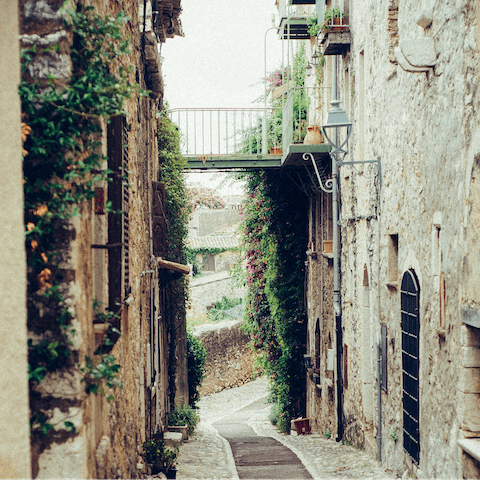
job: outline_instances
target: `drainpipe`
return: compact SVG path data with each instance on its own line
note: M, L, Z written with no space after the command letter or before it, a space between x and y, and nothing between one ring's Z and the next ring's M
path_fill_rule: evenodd
M377 377L378 399L378 423L377 434L378 456L378 461L381 462L382 460L382 411L381 384L380 382L381 366L380 343L379 341L377 348L377 354L378 372Z
M378 221L378 237L377 241L378 255L377 289L378 311L377 335L378 345L378 372L377 376L378 390L378 420L377 435L378 457L378 461L382 462L382 391L380 379L381 373L381 358L380 354L381 344L381 331L379 331L382 318L382 308L380 284L381 276L381 266L380 262L381 258L381 199L382 189L381 166L379 159L378 168L379 182L377 215Z
M338 199L338 177L337 156L332 155L332 205L333 227L333 251L334 255L333 264L333 287L334 291L333 304L335 317L336 333L336 350L337 412L337 442L341 441L343 434L343 389L342 366L343 338L342 340L342 326L340 288L340 252L338 214L339 210ZM337 55L333 56L332 95L333 100L337 100ZM338 130L335 128L335 140L338 144Z

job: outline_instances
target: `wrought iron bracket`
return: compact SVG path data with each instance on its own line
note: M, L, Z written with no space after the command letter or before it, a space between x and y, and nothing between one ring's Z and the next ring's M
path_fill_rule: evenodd
M340 161L335 164L339 167L346 165L362 164L371 163L376 163L377 165L379 181L380 185L382 184L381 169L381 161L380 157L377 157L377 159L368 160L360 161Z
M306 162L310 157L310 159L314 168L317 179L319 183L320 188L326 193L332 193L333 191L333 179L329 179L325 181L325 184L323 183L316 164L314 157L312 153L307 152L303 154L303 158Z

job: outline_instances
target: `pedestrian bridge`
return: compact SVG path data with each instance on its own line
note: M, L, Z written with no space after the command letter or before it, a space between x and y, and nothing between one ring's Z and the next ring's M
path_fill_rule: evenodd
M306 132L306 120L294 119L293 97L289 96L284 107L254 108L178 108L171 111L171 119L179 128L181 135L182 154L187 160L187 169L192 170L200 170L263 169L305 166L304 153L311 153L318 167L328 162L330 146L324 143L308 145L302 143Z

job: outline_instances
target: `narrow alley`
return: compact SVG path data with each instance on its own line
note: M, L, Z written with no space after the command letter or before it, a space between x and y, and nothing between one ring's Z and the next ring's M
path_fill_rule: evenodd
M319 432L308 435L282 435L270 422L268 418L271 406L267 403L268 389L268 379L263 377L245 385L203 397L198 403L201 420L191 438L180 446L177 479L201 479L284 478L300 479L317 478L394 478L380 466L378 462L360 450L325 438ZM253 456L247 460L245 456L247 449L245 436L251 439L255 436L276 444L274 449L269 445L269 457L262 456L262 450L258 443L248 454ZM239 441L235 442L235 437L244 437L243 444ZM280 446L286 447L285 451L280 451Z

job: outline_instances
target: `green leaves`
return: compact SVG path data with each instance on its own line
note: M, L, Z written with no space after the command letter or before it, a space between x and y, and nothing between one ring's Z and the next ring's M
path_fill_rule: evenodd
M104 385L110 389L114 389L115 387L122 388L121 382L119 379L119 372L121 365L115 363L116 361L115 357L111 355L102 355L97 361L88 356L85 357L85 366L78 365L79 371L84 375L81 381L86 383L86 387L85 390L87 394L93 393L94 395L100 394L106 397L107 401L110 402L116 398L111 394L107 395Z
M196 403L199 399L199 388L204 377L205 373L205 364L207 352L200 340L195 337L191 332L187 330L187 363L188 375L189 397L189 405L194 408Z
M24 142L24 209L28 283L27 301L29 329L35 333L35 340L29 340L29 379L31 387L42 382L47 374L73 365L71 349L75 332L72 326L73 315L68 308L69 274L63 265L68 263L72 233L70 220L81 213L82 203L94 197L96 181L106 180L111 172L102 168L106 157L98 154L101 137L101 118L107 119L121 112L125 100L134 94L148 95L131 80L132 68L122 67L122 57L130 53L130 38L124 34L124 25L127 19L123 11L114 18L97 15L93 7L83 7L79 2L72 10L64 11L65 27L71 34L70 54L72 62L72 74L68 82L50 75L47 79L31 78L29 66L43 55L50 55L61 50L58 44L43 50L37 46L21 51L22 71L24 75L19 86L19 94L21 99ZM105 395L110 402L114 398L104 390L120 387L119 374L120 367L112 356L106 355L95 360L87 357L85 366L81 367L87 391ZM31 429L48 433L53 427L48 421L48 414L32 403ZM76 433L74 425L70 422L64 422L67 432ZM106 312L105 323L116 321L112 312ZM112 326L108 332L118 336L118 330ZM107 336L106 343L112 340Z
M301 413L301 399L304 390L302 364L302 358L306 334L303 322L305 311L303 303L304 268L304 254L306 242L306 227L308 200L302 193L296 190L288 176L278 172L253 173L245 176L248 198L244 208L244 241L247 259L247 283L248 287L247 308L244 318L246 328L252 338L252 344L259 352L264 369L271 379L271 397L279 409L277 425L282 431L290 431L290 419Z

